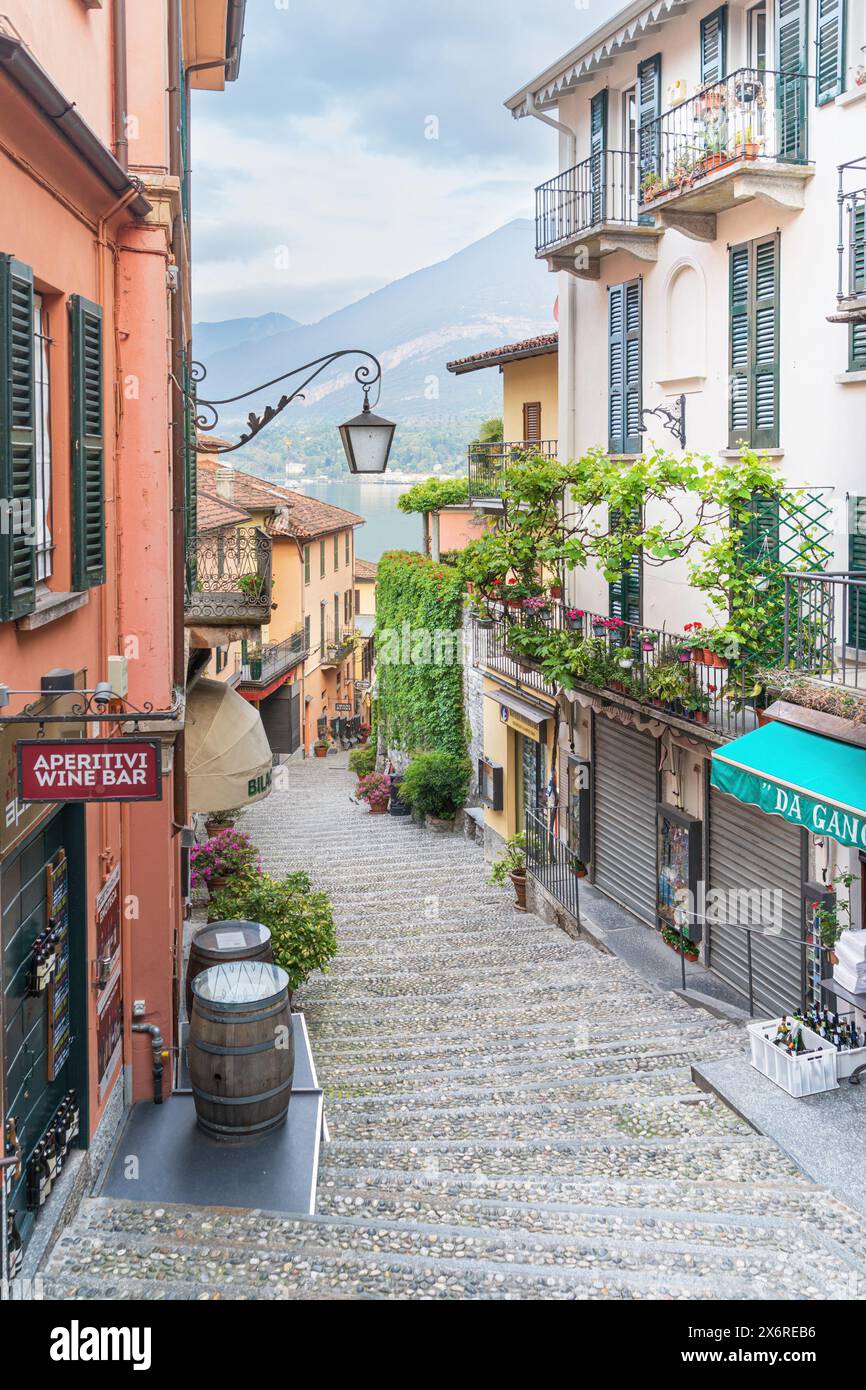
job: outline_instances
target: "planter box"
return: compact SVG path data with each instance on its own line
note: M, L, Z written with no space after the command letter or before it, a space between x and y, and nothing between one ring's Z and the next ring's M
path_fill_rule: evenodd
M866 1046L836 1053L837 1063L837 1080L847 1079L857 1067L866 1063Z
M803 1025L801 1032L808 1051L798 1056L792 1056L775 1045L771 1040L776 1034L780 1019L747 1025L750 1042L752 1066L792 1096L801 1097L838 1089L836 1048Z

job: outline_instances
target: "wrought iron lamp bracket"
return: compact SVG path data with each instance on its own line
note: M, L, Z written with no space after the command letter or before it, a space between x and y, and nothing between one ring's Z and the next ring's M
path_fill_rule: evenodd
M153 722L171 722L180 719L182 706L179 701L169 710L156 710L149 701L141 707L134 706L128 699L103 690L64 690L53 692L26 690L12 690L7 687L1 687L6 702L10 696L39 696L38 701L25 705L19 714L6 716L0 708L0 728L10 725L39 724L37 738L45 738L45 725L98 723L113 724L132 723L132 733L140 734L140 721ZM77 702L66 711L54 713L44 708L45 703L67 699L74 696Z
M686 412L686 396L682 394L676 399L676 408L672 410L663 405L652 408L642 408L641 413L641 423L638 428L638 433L645 433L648 427L644 418L649 415L655 416L659 419L678 442L681 448L685 448L686 442L685 416Z
M371 353L360 349L342 349L323 356L230 398L218 399L203 398L197 391L187 391L173 374L172 380L195 411L195 425L199 430L210 432L216 428L220 417L218 407L235 404L282 382L307 374L289 393L284 393L275 404L266 406L260 416L251 411L247 418L247 428L237 443L218 447L210 452L221 454L233 452L248 443L266 426L296 400L304 399L304 390L330 366L346 356L359 356L366 359L354 371L355 379L365 392L365 402L369 402L369 393L374 386L378 387L374 404L378 403L382 374L381 362ZM204 381L207 375L207 368L197 360L190 363L190 379L196 385Z

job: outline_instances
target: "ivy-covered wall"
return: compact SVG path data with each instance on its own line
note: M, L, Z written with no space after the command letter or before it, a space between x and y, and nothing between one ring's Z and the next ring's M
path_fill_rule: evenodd
M377 732L389 750L411 751L426 749L463 753L467 745L463 699L462 626L463 579L450 567L432 562L418 553L396 551L384 554L378 563L376 644Z

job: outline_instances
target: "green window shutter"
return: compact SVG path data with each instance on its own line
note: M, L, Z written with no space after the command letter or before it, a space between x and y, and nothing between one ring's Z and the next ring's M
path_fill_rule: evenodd
M866 371L866 321L852 323L849 327L849 371Z
M642 444L640 428L641 422L642 389L641 385L642 369L642 347L641 343L642 313L641 280L635 280L625 285L625 331L624 350L625 372L625 425L624 453L640 453Z
M752 344L752 419L751 442L755 448L775 448L779 445L779 239L776 234L753 243Z
M776 0L775 20L777 84L777 119L779 123L777 145L779 157L800 161L807 157L807 144L806 83L800 78L808 72L808 0Z
M849 213L849 294L862 294L866 289L866 194L858 194L851 201Z
M310 546L306 545L303 550L304 566L304 582L306 586L311 582L311 553Z
M606 206L606 186L604 153L607 147L608 91L606 89L595 94L591 100L590 122L591 184L591 223L595 225L605 220Z
M608 351L609 379L608 429L608 449L611 454L624 454L625 390L624 306L625 296L625 285L609 286L608 325L609 346Z
M866 496L848 496L848 570L866 575ZM848 619L848 645L861 650L866 649L866 590L852 585Z
M747 520L738 524L742 533L739 545L744 566L761 568L768 560L778 563L780 554L780 507L778 497L756 493L751 498L747 509L749 514Z
M32 611L35 605L36 549L34 538L36 495L35 450L34 317L32 269L6 254L0 258L0 485L2 498L10 508L0 532L0 620L11 620Z
M70 297L72 398L71 407L72 529L73 551L73 589L78 590L105 583L104 441L102 308L76 294Z
M700 42L701 84L706 85L718 83L727 76L726 54L727 42L727 6L723 6L701 19L700 25Z
M609 615L639 627L641 622L642 600L641 586L642 574L642 564L640 552L633 556L630 567L616 580L609 584ZM609 515L609 528L612 532L621 524L621 511L611 507ZM632 514L632 522L637 525L640 521L640 512L636 509Z
M661 114L661 55L657 54L637 65L637 116L638 126L639 168L641 185L648 174L658 174L660 170L660 139L658 127L654 123Z
M324 540L322 540L319 545L320 555L320 577L324 577L326 573L326 549Z
M729 445L736 448L743 441L755 448L775 448L779 441L779 241L775 234L770 237L732 247L730 252Z
M729 260L730 264L729 423L729 447L737 447L742 440L748 442L749 428L749 371L750 349L749 296L750 248L748 242L731 248Z
M816 104L823 105L841 94L844 90L845 56L846 0L817 0L817 59Z

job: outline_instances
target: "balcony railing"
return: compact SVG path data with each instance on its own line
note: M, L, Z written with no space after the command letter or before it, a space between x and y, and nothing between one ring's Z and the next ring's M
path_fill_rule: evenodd
M783 665L786 672L807 677L814 682L866 692L866 572L836 572L790 573L785 576L785 641Z
M866 310L866 156L838 166L838 236L837 307ZM862 186L852 188L852 182Z
M355 629L350 627L339 629L330 623L326 625L320 656L320 665L324 667L331 667L341 664L346 658L353 647L355 635Z
M593 155L536 188L536 249L539 253L576 240L586 233L603 225L637 226L640 210L638 203L639 169L637 153L606 150Z
M247 527L228 527L220 531L198 535L191 544L187 556L185 619L187 625L199 624L259 626L268 622L272 605L272 540L264 531Z
M468 449L469 500L501 499L503 489L505 470L539 454L554 461L557 455L557 440L552 440L538 441L525 441L474 443Z
M248 650L245 657L241 653L236 657L235 668L239 686L265 687L304 661L308 653L305 645L303 629L297 629L290 637L281 642L262 645L260 650Z
M670 717L707 728L719 737L734 738L756 726L754 662L741 655L736 661L712 656L712 663L682 635L580 610L569 610L559 601L551 601L544 613L528 615L523 609L490 604L491 621L474 619L473 651L475 664L488 667L529 688L555 696L558 687L545 678L535 657L526 654L521 635L566 629L575 652L579 649L583 673L572 676L575 686L614 693L644 706L649 717L658 710ZM569 611L579 615L569 619Z
M750 166L765 167L770 164L805 165L808 161L808 122L807 77L799 73L786 73L743 67L643 126L639 132L640 162L640 203L643 208L668 195L686 192L727 168L737 172Z
M579 921L579 878L586 870L574 848L570 820L565 812L558 813L555 824L547 814L526 809L525 816L526 861L528 872L569 914L575 921Z

